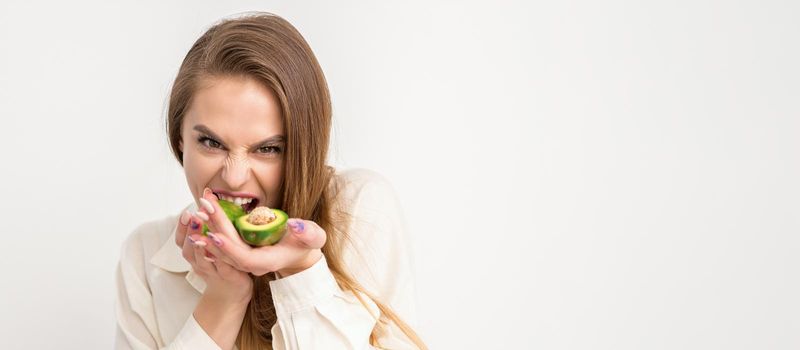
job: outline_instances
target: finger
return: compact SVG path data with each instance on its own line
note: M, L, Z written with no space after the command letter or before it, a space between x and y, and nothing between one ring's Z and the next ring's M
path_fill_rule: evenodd
M181 214L179 219L178 224L176 231L175 239L176 245L182 248L186 239L186 234L189 222L190 222L190 213L185 209Z
M199 201L201 206L202 211L206 213L209 218L208 223L209 229L214 232L228 237L233 242L234 238L238 236L238 232L219 204L218 200L211 190L207 188L205 188L202 196ZM247 244L240 240L241 244L245 245Z
M194 246L194 242L190 235L186 235L185 242L182 246L182 255L186 261L193 265L195 264Z
M228 256L221 248L225 244L223 240L226 239L220 235L210 231L207 232L209 244L205 249L209 252L219 260L223 261L227 264L232 266L239 270L244 271L243 265L242 267L235 261Z
M200 200L202 211L206 217L200 215L200 219L208 219L209 232L213 232L217 240L215 241L217 249L212 251L216 257L225 256L224 261L240 270L245 271L247 255L253 249L239 237L239 234L219 204L218 200L210 189L204 188L203 196Z
M323 247L326 242L327 236L326 232L316 223L313 221L294 218L288 220L287 225L290 229L286 232L289 234L288 244L294 241L300 246L310 249L318 249Z
M208 245L204 240L196 240L194 243L195 266L199 271L208 275L214 274L218 273L214 264L215 260L210 258L206 256L206 252L204 248Z
M222 234L209 231L207 234L209 234L207 241L209 242L209 247L206 247L217 257L221 257L223 261L233 266L239 270L249 272L248 268L249 264L248 263L252 249L249 245L244 248L236 246L232 241Z
M210 217L203 211L197 211L195 212L191 212L191 216L192 222L197 222L199 226L197 227L196 232L190 233L192 234L196 233L199 235L192 237L193 241L204 240L208 243L208 240L204 239L202 233L203 225L207 223ZM192 225L195 225L190 223L190 231L195 229ZM206 254L207 257L210 254Z
M194 217L190 217L190 221L186 231L186 237L182 246L182 255L190 264L194 265L195 261L194 242L199 239L202 239L201 231L202 229L202 223L198 219Z

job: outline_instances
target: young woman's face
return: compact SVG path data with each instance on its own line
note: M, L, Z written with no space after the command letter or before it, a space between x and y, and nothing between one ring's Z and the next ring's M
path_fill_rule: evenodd
M196 91L182 124L180 148L183 153L183 164L188 185L198 205L204 187L208 187L217 193L256 198L259 205L277 209L282 201L281 193L285 148L285 133L279 103L269 88L250 78L223 77L205 80L200 89Z

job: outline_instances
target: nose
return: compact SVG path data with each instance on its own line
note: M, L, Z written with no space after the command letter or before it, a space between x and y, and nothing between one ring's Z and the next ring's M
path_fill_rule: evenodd
M223 180L233 189L243 188L249 179L250 169L250 165L247 157L237 156L231 156L226 159L222 174Z

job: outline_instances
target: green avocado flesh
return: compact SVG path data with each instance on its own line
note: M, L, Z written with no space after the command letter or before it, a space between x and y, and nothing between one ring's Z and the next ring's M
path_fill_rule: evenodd
M271 209L276 216L276 219L269 223L264 225L256 225L246 222L249 214L240 206L228 201L219 199L218 203L234 226L244 241L251 245L258 246L271 245L277 243L282 237L285 232L288 219L288 214L279 209ZM207 236L208 229L207 225L203 223L202 234Z
M247 214L244 208L231 202L224 200L219 199L218 203L223 210L230 221L233 222L238 218L242 216ZM206 235L208 228L206 224L203 224L202 234Z
M235 226L243 240L252 245L259 246L272 245L276 243L282 238L285 233L288 219L288 214L279 209L271 209L276 216L275 220L269 223L262 225L255 225L247 221L249 214L241 216L234 221Z

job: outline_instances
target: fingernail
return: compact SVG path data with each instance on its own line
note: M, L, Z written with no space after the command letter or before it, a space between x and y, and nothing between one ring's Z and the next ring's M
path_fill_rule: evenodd
M193 242L196 248L197 247L204 247L206 246L206 242L201 240L197 240Z
M218 200L217 196L213 193L213 191L206 187L203 192L203 197L207 197L205 196L210 195L213 197Z
M186 225L189 223L190 217L191 216L189 212L185 210L186 211L183 211L180 217L180 223L185 226Z
M209 219L209 218L207 214L203 212L197 211L198 212L193 212L192 215L199 219L203 221L208 221Z
M219 247L221 247L223 243L215 234L209 231L210 232L207 232L208 237L210 237L215 245Z
M193 243L197 242L194 240L196 239L194 239L189 235L187 235L186 238Z
M288 222L288 223L291 228L296 231L300 232L304 231L304 225L302 221L293 219Z
M206 209L206 210L209 214L213 214L215 213L215 209L211 203L207 200L204 198L200 198L199 200L202 207Z

